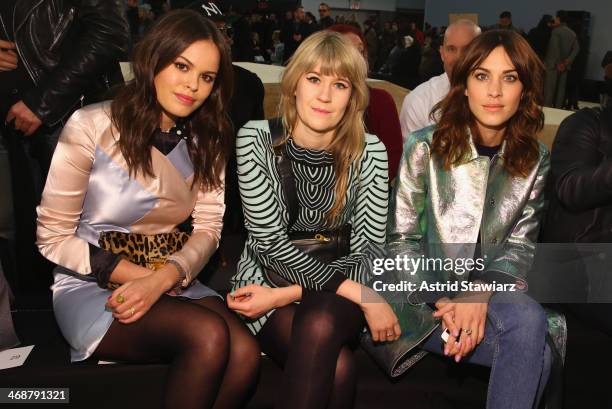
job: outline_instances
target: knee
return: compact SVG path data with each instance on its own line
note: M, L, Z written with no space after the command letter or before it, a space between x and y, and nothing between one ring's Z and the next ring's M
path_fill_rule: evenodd
M313 341L324 343L329 340L334 336L337 325L337 319L333 311L323 309L319 310L312 310L300 315L294 322L294 327L301 338L306 338Z
M548 327L546 313L539 303L525 296L525 298L508 304L504 307L505 312L502 318L503 320L502 325L504 330L507 335L512 337L513 341L519 343L523 344L527 347L532 344L534 347L543 345Z
M202 319L192 323L184 328L182 335L184 352L188 354L191 360L201 360L205 365L212 366L225 366L229 358L230 346L230 337L227 325L223 319L216 314L207 314Z
M546 314L542 307L537 302L533 302L528 304L522 309L522 313L519 317L522 331L521 331L526 338L536 339L540 339L544 340L547 332L547 319Z

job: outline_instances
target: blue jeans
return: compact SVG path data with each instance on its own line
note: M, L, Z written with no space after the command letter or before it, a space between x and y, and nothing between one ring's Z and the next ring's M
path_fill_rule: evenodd
M484 340L467 357L463 357L461 362L466 362L491 367L486 405L487 409L529 409L536 407L547 382L550 371L552 354L545 340L547 329L546 314L541 306L528 296L522 293L504 292L493 295L489 300ZM440 327L421 344L422 349L441 355L444 351L441 336L442 329Z

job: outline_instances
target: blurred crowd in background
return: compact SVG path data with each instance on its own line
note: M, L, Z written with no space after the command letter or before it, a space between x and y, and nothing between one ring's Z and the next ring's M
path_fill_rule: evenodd
M263 9L245 10L237 8L228 3L218 3L223 6L224 22L222 29L232 44L232 57L234 62L253 62L265 64L284 65L303 40L311 34L337 24L353 25L363 34L371 78L384 79L411 90L420 84L444 72L440 51L447 26L435 27L426 22L422 23L399 13L393 18L383 20L380 13L373 13L360 23L356 13L342 9L334 10L325 1L319 4L317 17L299 5L288 10L274 11ZM483 31L500 28L513 30L526 37L533 48L550 71L547 75L556 77L550 83L552 88L546 97L546 105L557 108L578 109L579 90L580 84L585 75L588 44L581 44L589 40L573 30L575 17L561 10L542 16L537 26L527 30L514 26L511 11L502 11L497 22L486 25L479 23ZM146 0L148 1L128 0L128 18L134 43L145 33L155 19L168 10L189 5L190 1ZM570 58L559 58L560 54L569 54ZM563 93L552 89L563 87Z

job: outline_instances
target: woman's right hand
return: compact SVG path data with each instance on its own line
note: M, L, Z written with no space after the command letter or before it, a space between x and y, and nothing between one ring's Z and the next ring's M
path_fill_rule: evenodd
M337 289L337 294L344 297L358 305L362 310L371 333L374 342L395 341L401 336L401 330L398 319L390 305L374 290L355 281L346 279Z
M397 316L389 304L381 297L379 301L368 302L364 302L360 305L364 313L365 318L372 336L373 342L396 341L401 335L401 330Z

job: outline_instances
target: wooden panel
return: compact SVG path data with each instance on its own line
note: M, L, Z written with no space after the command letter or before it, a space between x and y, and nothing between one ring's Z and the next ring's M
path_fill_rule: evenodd
M265 118L268 119L273 118L278 116L278 106L280 99L280 84L267 83L263 85L265 90L264 106L264 110Z
M450 13L449 16L449 24L451 24L458 20L465 19L472 21L474 24L478 25L479 14L475 13Z
M401 111L401 107L404 99L406 95L411 91L408 89L386 81L370 80L366 83L371 87L379 88L385 90L391 94L395 102L398 113Z

